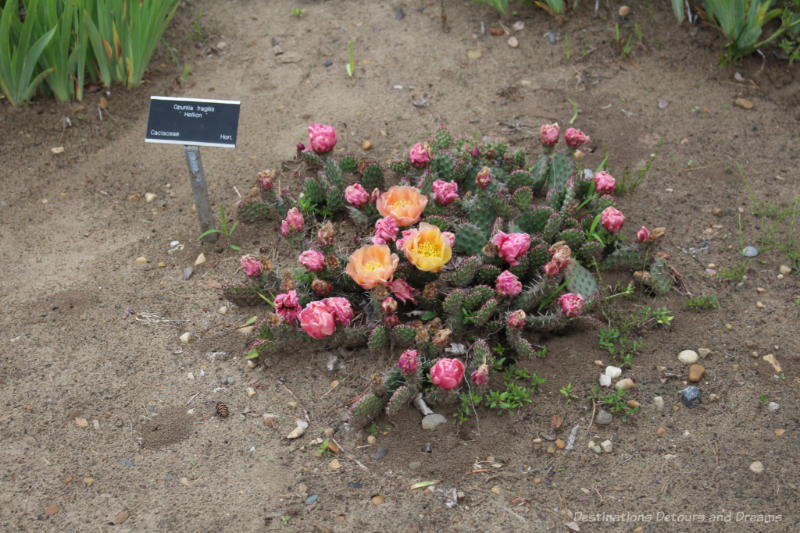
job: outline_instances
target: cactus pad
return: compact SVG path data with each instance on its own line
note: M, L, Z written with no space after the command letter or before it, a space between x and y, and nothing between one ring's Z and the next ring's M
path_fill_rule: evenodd
M567 289L571 292L581 295L587 303L599 296L599 289L594 275L587 269L581 265L576 260L570 262L565 271L565 275L567 279Z
M392 395L387 403L385 411L388 416L394 416L404 407L409 404L417 393L416 390L411 388L406 385L399 386Z
M480 254L488 239L487 233L474 224L467 223L461 225L456 232L456 236L455 251L465 253L471 255L476 255Z
M383 325L379 325L373 329L369 336L368 342L368 346L371 351L377 351L387 346L388 342L389 332L387 326Z
M350 409L348 413L348 420L351 426L358 428L364 427L377 417L383 409L384 403L384 399L379 397L372 393L367 393L359 398Z
M237 206L237 217L245 223L252 223L269 218L271 210L269 205L261 201L255 197L250 197L242 200Z

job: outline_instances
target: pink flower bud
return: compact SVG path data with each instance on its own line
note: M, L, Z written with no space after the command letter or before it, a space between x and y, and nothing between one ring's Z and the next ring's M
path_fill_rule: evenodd
M450 390L456 388L460 384L463 379L465 371L464 365L460 360L456 359L443 358L438 360L430 369L430 375L432 383L445 390Z
M474 147L469 151L470 155L474 158L479 158L481 155L481 153L478 147Z
M606 230L612 233L616 233L620 230L624 223L625 218L623 213L614 207L607 207L601 214L601 223Z
M584 298L579 294L567 293L558 298L558 303L561 307L563 313L568 317L572 317L579 316L583 310L584 306Z
M558 275L561 271L557 263L551 260L551 261L545 264L543 268L545 275L549 277L554 277Z
M365 206L370 200L370 196L360 183L356 183L345 188L345 200L354 207L361 208Z
M400 369L401 373L408 376L413 375L418 371L418 352L415 350L405 350L400 356L397 364Z
M417 168L424 168L430 161L430 149L427 143L418 143L413 146L409 152L409 161L411 165Z
M650 231L644 226L642 226L637 232L636 236L638 242L643 243L648 242L650 239Z
M300 254L298 261L300 264L309 270L315 272L320 272L325 266L325 258L323 254L314 250L306 250Z
M434 194L434 201L439 205L444 206L450 204L459 197L457 191L458 187L455 181L448 182L438 179L432 183L432 190Z
M447 240L451 247L452 248L455 244L455 236L456 235L451 232L442 232L442 235L441 233L443 239Z
M254 278L260 276L262 272L261 264L259 260L249 255L245 255L240 258L240 263L245 272L248 277Z
M390 297L386 297L381 304L381 308L384 314L389 315L396 313L398 307L398 303L394 298Z
M526 233L517 233L507 234L499 230L492 239L492 243L496 245L498 250L497 252L500 257L508 262L510 266L515 266L519 264L519 259L526 254L530 246L530 236Z
M568 146L572 148L577 148L587 143L592 139L580 130L572 128L568 128L565 133L565 140Z
M313 301L308 303L304 309L299 313L300 326L311 337L318 340L328 336L335 332L336 325L334 316L330 308L323 301Z
M488 365L484 363L477 368L471 375L472 382L477 386L484 386L488 384L489 378L489 369Z
M321 226L318 232L318 239L319 243L323 246L327 246L333 244L335 238L336 232L330 220L327 220L325 224Z
M274 182L275 170L264 170L266 171L259 172L257 176L257 182L258 188L262 191L268 191L274 189Z
M559 124L555 123L553 124L542 124L540 131L540 139L543 146L548 147L552 147L558 142L560 133L560 129Z
M275 311L283 320L286 324L293 324L296 320L300 312L299 303L295 289L285 293L279 294L275 297L274 303L275 307Z
M373 244L379 245L383 245L393 241L396 239L398 231L398 227L394 218L387 216L376 221L375 225L376 231L371 240Z
M332 285L328 281L318 278L316 278L312 281L311 286L312 290L319 296L326 296L330 293L332 289Z
M602 171L594 174L595 191L601 195L614 193L616 181L609 173Z
M396 326L399 322L399 318L397 314L392 314L388 315L385 315L384 319L385 323L388 327L392 327Z
M306 150L306 148L303 142L298 142L296 146L297 153L299 154Z
M381 194L380 190L378 188L374 188L370 195L369 202L375 204L378 200L380 198Z
M304 219L298 208L294 207L287 212L285 221L287 225L290 232L295 232L295 233L303 231L304 227ZM283 233L283 226L282 231Z
M519 309L508 314L507 319L507 324L509 328L514 329L519 329L523 328L526 324L526 314L523 309Z
M309 143L312 149L317 153L326 153L332 150L336 144L337 138L335 130L332 126L317 123L313 123L308 126Z
M282 220L280 227L280 232L283 237L288 237L292 232L287 221L286 220Z
M322 300L322 301L330 310L333 313L335 321L337 325L348 325L354 314L352 307L349 300L343 297L333 297Z
M484 189L490 185L492 181L491 171L489 167L484 166L481 170L477 173L475 181L477 188Z
M519 280L516 275L507 270L506 270L497 277L495 289L498 295L512 297L518 295L522 289L522 284Z

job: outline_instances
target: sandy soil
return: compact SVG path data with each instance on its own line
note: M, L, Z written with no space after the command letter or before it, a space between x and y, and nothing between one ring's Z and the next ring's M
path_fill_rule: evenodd
M442 31L438 3L422 2L198 0L182 7L166 38L193 67L185 86L177 83L175 65L162 47L144 86L130 92L114 87L103 112L98 93L77 104L39 101L17 110L0 101L0 243L2 356L0 360L0 528L4 531L561 531L572 520L584 531L784 531L798 528L800 340L800 279L797 272L777 277L789 258L769 242L791 240L791 218L763 218L753 204L766 201L786 209L800 192L797 145L800 104L796 70L769 55L732 68L718 68L719 40L711 28L676 27L666 2L652 1L653 19L643 2L621 26L625 36L638 24L644 39L624 58L613 40L617 4L557 20L527 5L505 18L468 2L447 2L447 32ZM630 235L641 225L668 227L663 247L686 286L654 301L644 296L620 304L622 315L645 305L668 306L676 315L672 328L653 330L628 374L637 384L630 396L643 406L632 420L590 427L592 404L582 399L566 404L558 389L570 382L581 399L598 379L597 358L610 363L591 327L544 339L549 355L524 365L549 379L533 404L504 418L480 411L479 425L423 431L412 408L393 419L378 419L376 445L369 445L364 431L344 431L343 408L368 386L367 377L391 360L359 352L330 373L326 353L286 353L250 370L242 357L248 340L234 329L260 310L231 308L225 315L214 283L239 279L237 252L220 243L201 245L181 147L144 144L148 96L155 94L242 100L238 148L202 150L213 203L231 209L259 171L291 158L310 121L333 124L340 133L337 150L386 159L446 124L456 135L496 135L533 150L540 123L571 119L594 138L588 166L599 164L606 147L612 174L640 168L660 144L658 156L642 186L621 199ZM678 400L687 375L678 352L707 347L702 405L688 410ZM275 227L263 225L237 228L232 240L246 252L276 245ZM759 247L742 280L728 281L713 273L738 266L743 245ZM409 488L424 479L461 492L458 505L447 508L441 492ZM330 427L343 452L316 458L314 441ZM697 312L685 309L687 295L718 295L720 309ZM524 21L516 49L488 30ZM553 438L563 438L578 424L575 450L547 452ZM589 522L601 513L643 515L638 522ZM311 423L304 437L292 442L283 438L306 415ZM345 72L348 39L354 39L356 70L352 79ZM598 456L585 445L609 438L615 451ZM186 281L182 274L202 252L207 259ZM231 415L223 420L213 413L216 401L226 402ZM781 365L780 373L761 357L771 352ZM560 432L550 428L553 413L565 419ZM178 341L186 330L197 336L188 346ZM663 412L654 407L654 396L665 398ZM302 18L289 16L295 6L306 9ZM276 415L274 424L263 423L264 412ZM375 460L377 444L389 452ZM764 472L749 470L759 460Z

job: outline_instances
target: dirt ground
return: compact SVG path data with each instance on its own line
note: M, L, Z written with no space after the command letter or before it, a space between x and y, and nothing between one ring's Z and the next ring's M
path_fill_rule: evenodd
M504 18L472 2L447 1L447 31L443 33L438 2L195 0L182 6L166 37L192 69L183 87L171 56L161 46L144 86L131 92L114 87L102 112L100 92L79 103L36 102L19 110L0 100L0 243L2 356L0 360L0 530L12 531L568 531L567 523L584 531L793 531L800 527L800 394L800 275L778 273L790 260L769 242L792 239L791 220L758 217L757 200L787 209L799 192L800 93L796 69L768 54L734 67L719 67L720 41L712 28L677 26L666 1L634 3L629 21L617 21L617 2L601 2L600 18L586 5L562 21L526 4ZM181 147L143 143L150 94L242 100L237 149L202 149L213 204L232 209L260 171L291 158L310 121L333 124L339 133L337 152L363 154L362 141L372 141L371 157L381 159L412 146L444 123L456 136L497 135L535 153L540 123L571 120L593 138L587 166L597 166L606 146L613 175L640 168L660 144L658 155L642 186L621 198L629 237L640 225L668 227L662 249L686 283L665 297L620 300L622 315L647 305L666 306L676 314L671 328L651 331L627 375L637 383L629 395L642 405L633 419L590 428L592 404L583 399L601 372L593 361L611 362L590 326L537 340L548 347L547 357L523 363L548 379L534 403L504 418L479 410L479 424L422 431L419 414L410 407L395 419L379 418L376 445L343 425L343 410L394 357L359 352L329 372L327 353L285 353L249 370L243 357L248 340L234 328L263 309L224 307L214 283L239 279L238 256L223 238L215 245L201 244ZM687 410L676 395L688 379L678 352L707 347L701 405ZM231 240L250 253L277 243L274 225L238 227ZM626 37L637 23L644 38L625 58L613 40L616 21ZM686 309L687 295L717 295L720 308L698 312ZM317 457L317 440L330 427L342 453ZM548 451L554 438L565 439L577 424L575 449ZM307 415L311 426L298 441L284 438ZM611 439L614 452L595 454L586 443ZM350 38L357 58L354 77L344 72ZM716 274L741 264L747 273L731 282ZM517 49L489 30L506 27L519 41ZM558 389L571 382L579 398L567 404ZM201 252L208 259L185 281L183 274ZM760 255L744 261L739 252L744 245L757 246ZM410 489L413 482L439 480L432 490ZM228 404L229 418L214 416L217 401ZM447 489L459 491L458 504L444 505ZM551 430L551 415L563 417L563 429ZM197 338L186 346L178 338L186 330ZM773 353L782 371L761 359ZM654 406L654 396L664 397L663 411ZM764 472L749 469L758 460Z

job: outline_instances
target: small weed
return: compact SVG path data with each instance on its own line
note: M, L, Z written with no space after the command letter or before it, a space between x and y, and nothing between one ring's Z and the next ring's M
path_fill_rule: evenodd
M560 388L559 392L563 395L567 404L570 404L572 400L577 398L573 391L571 382L566 385Z
M759 399L762 406L766 405L767 403L767 396L765 395L761 395Z
M355 66L353 48L353 41L354 40L350 39L349 46L349 60L346 66L346 70L349 77L353 76L355 70Z
M716 274L720 277L728 281L732 282L737 283L743 280L748 270L748 266L746 260L742 259L733 269L723 268Z
M220 222L222 229L213 228L206 231L199 235L197 240L201 240L206 236L215 233L223 234L230 240L234 232L238 225L238 221L234 222L230 229L227 224L227 220L225 214L224 206L220 203ZM230 248L237 251L241 250L241 248L235 244L229 243Z
M472 415L475 411L475 408L480 405L483 397L478 393L474 391L467 392L462 392L460 398L461 400L458 408L454 414L454 424L461 427Z
M568 35L565 35L564 38L565 51L566 59L569 60L571 56L571 50L570 48ZM572 121L569 123L572 124Z
M686 303L686 307L695 311L699 311L707 309L719 309L719 304L716 293L714 293L708 296L702 295L689 297Z
M371 435L376 436L378 435L378 429L377 427L373 422L366 431Z
M616 191L621 195L631 193L637 189L644 181L648 173L660 150L663 141L663 137L659 142L654 153L651 154L650 157L644 167L633 172L630 172L626 167L623 171L622 177L617 184Z
M290 525L289 524L291 520L291 516L285 515L281 517L281 521L284 526Z
M303 16L305 9L301 8L295 8L291 11L290 15L293 17L299 18Z
M618 389L605 395L599 394L599 388L596 384L591 390L589 397L594 400L599 404L603 406L612 414L621 416L622 422L627 422L627 420L638 412L639 407L630 407L624 398L626 391Z

